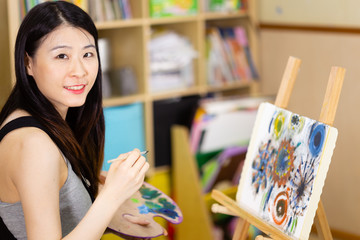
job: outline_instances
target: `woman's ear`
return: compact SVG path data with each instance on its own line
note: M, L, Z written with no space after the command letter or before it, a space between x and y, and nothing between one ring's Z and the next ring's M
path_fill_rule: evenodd
M30 56L29 56L27 52L24 57L24 61L26 69L26 73L31 76L33 76L32 65L32 60Z

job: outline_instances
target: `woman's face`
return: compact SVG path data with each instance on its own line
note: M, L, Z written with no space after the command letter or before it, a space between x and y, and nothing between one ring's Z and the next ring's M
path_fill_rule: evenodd
M54 106L65 119L68 108L82 106L85 102L86 98L94 83L98 72L98 59L95 45L95 41L91 34L82 29L66 25L61 25L53 31L40 40L40 44L33 57L28 57L27 68L27 73L33 77L39 89L42 93Z

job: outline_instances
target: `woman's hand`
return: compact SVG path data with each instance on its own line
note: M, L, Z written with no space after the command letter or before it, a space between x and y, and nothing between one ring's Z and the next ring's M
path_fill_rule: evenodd
M117 160L112 163L107 174L102 192L104 191L108 192L113 199L120 206L124 201L130 197L142 186L145 176L145 174L149 167L149 165L146 161L145 157L143 157L138 149L134 149L133 151L124 154L120 154L117 159Z

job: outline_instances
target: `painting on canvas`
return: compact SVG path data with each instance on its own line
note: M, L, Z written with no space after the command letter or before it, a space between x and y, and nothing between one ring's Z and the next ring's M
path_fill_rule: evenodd
M250 213L260 218L264 221L276 227L293 239L308 239L311 228L333 152L337 136L337 129L322 123L277 107L269 103L262 103L258 112L239 185L236 198L239 205Z

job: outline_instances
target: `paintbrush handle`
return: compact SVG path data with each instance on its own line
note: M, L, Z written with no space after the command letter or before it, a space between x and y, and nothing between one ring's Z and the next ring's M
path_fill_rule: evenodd
M127 157L128 156L120 158L113 159L108 161L108 163L111 163L116 161L125 160ZM146 150L141 152L140 151L140 155L145 155L150 151Z

